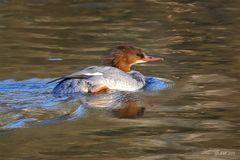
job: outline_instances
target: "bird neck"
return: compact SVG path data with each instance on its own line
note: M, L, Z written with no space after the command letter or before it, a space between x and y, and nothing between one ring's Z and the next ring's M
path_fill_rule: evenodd
M112 66L121 70L125 72L130 72L131 70L131 64L130 64L125 61L114 60L112 63Z

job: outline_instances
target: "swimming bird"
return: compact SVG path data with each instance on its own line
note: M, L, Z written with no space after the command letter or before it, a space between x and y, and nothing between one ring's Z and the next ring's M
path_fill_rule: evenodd
M128 45L119 46L112 49L109 54L104 58L109 62L110 66L91 66L78 71L66 76L61 77L48 83L57 82L55 81L59 82L53 90L53 94L64 94L80 92L83 93L99 93L104 92L108 90L131 91L136 91L144 87L145 83L145 79L143 75L139 72L131 69L132 65L140 63L163 60L163 58L157 57L148 56L142 49L134 46Z

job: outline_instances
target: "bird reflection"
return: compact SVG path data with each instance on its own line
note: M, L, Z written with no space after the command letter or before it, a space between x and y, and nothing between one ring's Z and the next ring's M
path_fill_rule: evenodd
M127 101L125 105L121 108L112 110L113 115L118 118L138 118L143 116L144 115L145 107L143 106L139 106L137 102L135 101L130 100L128 101Z
M141 94L142 93L124 92L114 92L116 93L104 94L105 95L92 96L86 99L86 103L91 107L104 108L114 116L120 118L135 118L142 117L144 113L146 105L145 107L145 105L144 100Z
M92 95L93 94L86 95L76 96L80 103L81 104L77 110L72 114L70 119L75 119L78 117L83 116L83 110L86 114L86 109L82 109L87 106L92 108L103 109L110 113L114 116L118 118L138 118L143 116L145 111L147 107L154 105L154 103L149 101L148 95L149 96L150 96L155 93L157 93L162 90L169 88L169 86L170 82L162 79L150 77L146 77L147 85L141 91L135 92L117 91L98 94Z

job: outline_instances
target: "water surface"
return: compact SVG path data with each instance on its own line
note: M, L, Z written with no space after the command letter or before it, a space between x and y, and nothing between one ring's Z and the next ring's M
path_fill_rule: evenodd
M239 29L240 25L239 12L240 2L236 0L219 0L203 1L185 0L105 1L57 0L47 1L25 0L5 0L0 2L0 132L0 157L5 160L16 159L123 159L199 159L220 160L231 159L236 160L240 158L239 112L240 96L239 90L240 50ZM120 93L105 97L89 97L82 99L55 98L50 92L55 85L45 85L50 80L90 65L102 65L101 57L108 52L110 48L122 44L132 44L144 48L148 54L159 55L165 58L165 62L138 65L133 68L147 75L171 79L175 84L173 88L152 94L136 94ZM108 102L113 97L118 101ZM98 107L90 107L86 102Z

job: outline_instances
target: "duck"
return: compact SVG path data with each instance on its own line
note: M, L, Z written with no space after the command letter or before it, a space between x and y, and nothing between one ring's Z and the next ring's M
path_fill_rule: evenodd
M108 55L103 58L108 62L109 66L90 66L80 70L73 73L53 80L47 83L57 82L57 85L53 89L53 94L58 95L76 93L85 93L96 94L103 93L114 90L121 91L136 91L141 89L145 86L146 82L143 74L138 71L132 70L132 66L136 64L157 61L163 61L163 58L150 56L145 53L143 49L130 45L121 45L123 46L118 46L112 49Z

